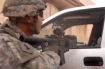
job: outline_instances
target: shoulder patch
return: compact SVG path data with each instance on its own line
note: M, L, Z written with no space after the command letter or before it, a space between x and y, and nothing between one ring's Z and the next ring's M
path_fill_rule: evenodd
M24 63L40 55L41 54L37 51L39 50L37 50L33 47L27 43L21 42L12 42L20 56L21 59L23 59L19 62Z
M27 53L32 54L34 52L34 48L30 45L27 43L20 42L22 43L20 43L19 41L19 45L22 50L23 51Z

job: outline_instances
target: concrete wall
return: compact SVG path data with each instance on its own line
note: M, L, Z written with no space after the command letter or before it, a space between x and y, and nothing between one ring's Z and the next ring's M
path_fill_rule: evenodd
M4 21L8 18L6 17L4 17L2 13L1 14L3 6L3 5L5 1L6 0L0 0L0 23L6 22Z
M45 19L58 12L60 11L53 5L49 3L45 3L47 4L47 7L45 11L44 12L44 17Z
M90 0L79 0L80 2L86 6L89 5L94 5L94 3Z

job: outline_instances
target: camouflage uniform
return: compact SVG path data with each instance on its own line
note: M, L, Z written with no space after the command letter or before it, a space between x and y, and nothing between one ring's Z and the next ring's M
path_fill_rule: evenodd
M8 20L1 26L0 31L0 69L55 69L59 66L60 60L60 58L55 52L51 51L38 52L38 50L37 50L28 44L23 42L19 41L19 37L20 35L24 35L26 34L22 32L17 26L13 25L13 23ZM24 17L26 15L32 16L36 15L37 10L43 8L41 9L45 9L45 5L43 1L42 3L43 0L6 0L5 5L4 3L3 13L5 16L10 17Z
M15 26L11 26L11 23L9 21L5 21L8 23L5 23L2 27L0 31L0 69L56 69L59 65L60 60L59 56L55 53L51 51L39 52L35 49L33 48L32 50L34 49L35 51L34 50L35 54L35 55L34 57L33 50L31 54L30 53L22 51L22 50L21 48L19 51L17 47L21 47L18 45L23 42L21 42L19 41L19 37L22 33L22 35L24 34L20 29ZM21 50L22 52L18 52Z

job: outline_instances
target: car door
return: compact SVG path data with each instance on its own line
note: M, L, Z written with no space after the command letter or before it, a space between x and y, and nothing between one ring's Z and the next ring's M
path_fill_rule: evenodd
M41 33L39 35L43 37L46 35L50 35L53 34L54 27L58 26L62 28L65 32L65 36L67 35L71 35L71 37L74 36L76 37L77 42L75 46L71 46L70 50L69 51L65 53L65 64L61 66L60 65L58 69L105 69L105 63L104 65L105 59L105 54L104 56L105 48L105 29L104 25L105 25L104 19L105 9L104 7L90 6L92 7L83 7L75 8L64 10L52 16L44 21L43 20L42 30L41 28Z

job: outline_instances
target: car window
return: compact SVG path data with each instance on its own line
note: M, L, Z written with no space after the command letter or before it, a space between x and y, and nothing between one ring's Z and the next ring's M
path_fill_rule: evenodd
M79 47L84 48L84 47L91 48L89 47L95 48L99 48L101 43L102 32L103 28L103 23L102 21L100 25L100 22L95 24L90 24L82 25L72 26L65 30L64 29L65 35L67 38L69 36L71 38L75 36L74 41L76 38L77 42L77 45L74 47L72 48L81 48ZM45 37L45 35L49 35L49 36L53 34L53 30L55 29L52 28L53 24L52 23L47 26L43 28L42 29L40 34L38 34L42 37ZM94 29L95 26L97 29ZM95 37L91 37L92 36L93 36ZM89 39L91 38L91 40ZM98 32L99 31L101 32Z
M64 31L65 33L65 35L72 35L76 36L78 44L88 44L90 35L91 35L92 30L93 26L93 24L88 24L90 25L81 25L73 26L69 28ZM44 35L49 35L49 36L53 34L53 30L55 29L52 29L52 24L49 24L49 25L45 27L42 29L41 28L41 33L39 35L42 37L46 36Z
M103 28L104 13L105 11L102 9L86 9L88 10L84 10L69 12L65 13L54 18L50 20L45 24L41 30L41 34L40 32L39 36L44 37L46 36L44 35L49 35L49 36L53 34L53 30L57 27L59 27L63 29L65 33L65 36L71 39L72 38L77 41L75 47L76 48L80 47L83 48L85 47L90 48L90 47L95 48L100 47L102 34Z
M83 44L88 44L91 33L92 32L93 24L88 24L90 25L81 25L73 26L65 30L65 35L75 35L77 38L78 45Z

